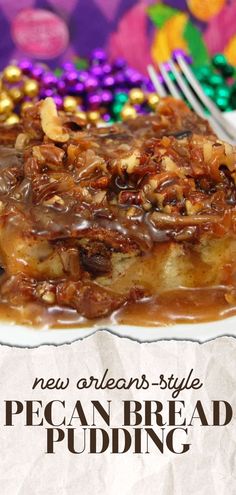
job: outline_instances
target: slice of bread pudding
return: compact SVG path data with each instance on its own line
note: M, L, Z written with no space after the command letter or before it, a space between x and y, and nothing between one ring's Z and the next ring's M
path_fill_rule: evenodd
M71 308L88 319L110 315L120 307L155 297L168 291L183 288L223 287L226 304L234 304L236 235L236 152L232 146L219 140L206 122L190 111L184 103L170 98L160 100L155 114L138 118L108 127L85 126L83 121L75 115L58 114L52 100L46 99L25 113L20 124L13 126L2 126L0 136L0 262L2 269L0 284L0 301L10 307L19 307L34 302L46 307Z

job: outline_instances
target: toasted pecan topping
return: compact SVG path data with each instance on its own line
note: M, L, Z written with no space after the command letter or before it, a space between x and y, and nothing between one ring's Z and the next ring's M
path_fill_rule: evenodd
M58 142L66 142L69 138L69 134L64 130L57 112L56 106L52 98L48 97L40 103L40 113L42 129L45 134L52 140Z

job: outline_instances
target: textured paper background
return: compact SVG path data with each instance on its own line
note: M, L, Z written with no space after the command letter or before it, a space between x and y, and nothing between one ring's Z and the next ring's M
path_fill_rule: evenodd
M200 495L236 495L236 435L235 416L227 427L193 427L190 432L191 450L184 455L164 454L135 455L131 453L117 455L105 453L100 455L89 454L77 455L70 454L61 445L54 455L45 454L45 431L43 427L24 427L22 419L17 427L4 427L3 409L1 405L0 410L0 491L1 495L98 495ZM118 404L123 400L134 399L142 401L150 399L164 401L171 399L170 391L159 391L154 389L129 391L92 391L91 389L79 391L73 385L63 391L37 390L32 391L32 384L35 377L69 377L71 384L81 377L93 375L101 377L105 369L109 367L109 376L118 377L123 376L128 378L144 373L153 381L162 373L167 375L173 373L179 377L186 376L191 368L194 368L194 375L199 377L205 384L199 391L183 391L177 399L185 400L189 407L199 399L205 404L218 399L227 400L236 411L236 339L223 337L204 344L190 342L162 341L154 343L142 344L115 336L103 330L82 341L58 347L44 346L33 349L23 349L0 346L0 403L8 399L49 401L53 399L65 400L71 405L79 398L84 404L91 400L112 400L114 404Z

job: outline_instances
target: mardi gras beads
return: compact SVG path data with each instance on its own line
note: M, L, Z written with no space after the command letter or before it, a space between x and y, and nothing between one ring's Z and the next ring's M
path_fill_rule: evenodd
M72 113L76 111L77 107L77 101L75 97L69 96L65 96L63 102L63 109L67 112L72 112Z
M98 123L101 117L100 113L97 111L89 111L87 114L87 116L88 120L92 123Z
M6 67L3 72L3 79L9 83L15 83L20 81L22 73L20 68L14 65L10 65Z
M36 104L39 99L51 96L54 100L58 109L78 116L92 123L102 122L111 123L132 118L138 115L156 111L160 97L155 92L152 82L148 78L129 66L123 58L117 57L114 61L109 61L104 49L96 48L91 54L88 61L76 58L65 62L53 72L45 65L25 59L16 64L9 64L2 72L0 91L0 115L1 121L13 122L18 121L16 117L28 108ZM213 99L220 109L225 110L236 108L236 89L233 83L234 69L227 61L223 54L216 54L212 59L212 63L201 66L194 69L195 75L208 96ZM191 57L182 50L175 50L172 57L176 62L179 55L183 56L188 64L192 63ZM166 68L169 72L170 77L174 77L167 63ZM160 84L164 84L163 77L159 75Z
M213 66L220 71L225 78L231 77L233 76L235 71L233 66L227 62L227 60L224 54L219 53L214 56L213 55L212 62Z
M7 116L13 109L14 105L12 99L10 98L7 95L0 98L0 113L1 115L5 115Z
M37 81L33 79L29 79L27 80L26 80L23 86L23 90L26 96L32 98L38 95L39 90L39 86Z
M133 118L135 118L137 116L137 112L135 108L133 106L126 104L121 111L121 116L123 120L127 120Z
M151 92L153 93L148 94L147 99L148 104L151 109L154 110L155 110L160 98L159 97L157 94L158 93Z
M16 86L17 87L10 88L8 91L8 95L12 98L13 102L18 103L23 98L24 94L20 87Z
M224 54L218 53L212 57L212 64L207 65L196 68L194 71L196 77L199 81L205 93L213 100L220 110L224 111L231 110L236 108L236 97L234 97L234 87L232 83L232 77L234 76L235 70L233 66L227 62L227 60Z
M7 125L11 125L19 123L20 119L20 117L15 113L11 113L13 114L9 115L5 121L5 122Z
M140 89L138 88L134 88L130 90L129 94L129 98L131 102L131 103L136 104L142 104L144 102L145 98L144 92Z
M82 112L90 122L100 121L111 122L129 118L141 113L147 113L154 109L154 103L149 105L147 99L147 93L154 90L150 80L128 65L122 57L118 57L110 63L104 50L97 48L92 52L88 61L78 59L66 61L53 72L45 64L35 63L26 59L22 60L17 64L12 64L5 68L2 74L2 87L0 91L2 104L1 119L7 119L11 113L19 114L31 106L36 104L39 99L43 99L49 96L53 98L58 109L71 113L77 113Z
M26 101L22 103L21 108L21 113L34 106L33 102L27 101Z

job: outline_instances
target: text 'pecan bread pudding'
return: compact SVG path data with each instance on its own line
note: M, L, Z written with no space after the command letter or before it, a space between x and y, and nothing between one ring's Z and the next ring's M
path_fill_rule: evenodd
M49 324L83 318L92 319L116 314L118 322L146 323L212 319L235 313L236 304L235 277L236 231L236 151L232 146L219 140L206 122L191 112L183 102L168 98L161 100L154 115L144 116L109 127L100 128L88 127L76 116L57 113L53 100L49 98L24 113L21 123L14 126L1 126L0 144L0 260L2 271L0 282L0 295L1 307L21 316L21 321L35 323L44 321L42 315L47 314Z

